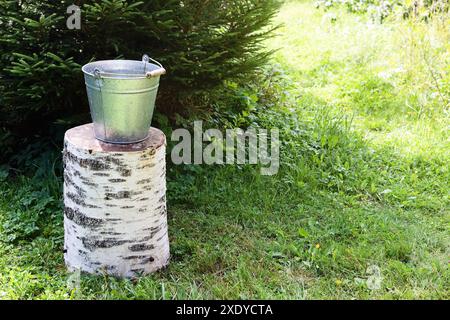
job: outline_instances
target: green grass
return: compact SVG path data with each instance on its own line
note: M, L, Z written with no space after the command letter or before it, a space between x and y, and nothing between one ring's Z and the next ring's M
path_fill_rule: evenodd
M276 79L260 90L258 98L261 105L266 104L265 92L276 91L278 101L275 108L262 108L252 114L261 126L280 128L282 141L281 169L275 177L260 176L258 168L227 166L190 166L173 168L168 172L169 222L172 260L168 269L135 281L82 275L80 288L73 290L68 284L62 254L63 239L60 180L48 175L56 167L47 161L39 162L35 177L8 178L0 169L0 297L7 299L150 299L216 298L319 299L446 299L450 298L448 261L449 253L450 164L449 109L449 32L436 21L428 24L390 19L381 25L368 23L365 18L336 9L330 12L338 18L333 22L328 13L317 10L309 3L291 2L284 5L277 19L285 24L268 47L283 47L274 57ZM382 278L380 289L369 289L366 280L371 276L367 268L373 264L380 269Z

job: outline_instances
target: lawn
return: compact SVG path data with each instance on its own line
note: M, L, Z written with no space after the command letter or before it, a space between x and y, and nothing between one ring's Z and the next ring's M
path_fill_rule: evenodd
M134 280L120 280L109 277L82 275L79 285L72 285L76 275L66 274L63 258L60 159L52 157L59 145L37 157L20 159L36 167L35 175L9 177L0 168L0 297L6 299L339 299L450 299L449 247L450 179L450 45L449 17L426 22L391 18L378 25L365 16L348 13L345 9L318 10L309 2L286 2L278 15L278 35L266 44L271 48L279 48L265 74L267 80L256 94L257 103L265 106L250 112L259 126L279 128L282 143L280 172L273 176L261 176L256 166L170 166L168 173L168 215L172 257L169 267L155 274ZM269 92L277 98L272 107L265 97Z

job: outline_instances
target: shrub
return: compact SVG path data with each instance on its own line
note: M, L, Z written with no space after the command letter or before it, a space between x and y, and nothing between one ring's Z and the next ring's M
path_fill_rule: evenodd
M449 4L447 0L316 0L316 7L320 7L326 10L332 7L342 5L346 7L349 12L358 13L369 13L371 17L381 22L394 12L399 12L405 18L412 16L421 18L426 20L435 14L448 13L450 8Z
M263 50L262 41L268 37L273 29L269 25L279 6L278 0L190 0L184 1L166 0L138 1L134 0L60 1L46 1L26 0L18 1L0 0L0 139L0 143L12 145L17 142L17 136L30 136L56 122L72 125L89 119L83 78L80 67L92 60L121 58L140 59L143 53L147 53L162 62L168 71L168 75L164 77L158 102L161 110L168 114L191 110L190 97L220 85L225 80L243 78L264 62L270 52ZM82 17L81 30L70 30L66 27L67 7L74 2L81 7Z

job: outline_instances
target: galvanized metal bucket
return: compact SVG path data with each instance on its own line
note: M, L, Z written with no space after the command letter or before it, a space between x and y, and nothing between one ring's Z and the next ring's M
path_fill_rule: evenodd
M91 115L94 125L94 134L97 139L109 143L121 144L136 143L142 141L147 138L153 114L160 76L165 74L165 70L160 63L144 55L142 61L126 60L108 60L89 63L81 67L84 74Z

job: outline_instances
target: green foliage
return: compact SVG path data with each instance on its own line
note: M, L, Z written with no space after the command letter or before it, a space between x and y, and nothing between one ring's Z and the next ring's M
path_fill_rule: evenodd
M262 41L269 37L273 28L269 25L280 4L276 0L158 1L115 0L75 1L81 7L82 19L82 30L69 30L66 26L66 8L74 2L66 0L54 2L29 0L21 1L0 0L0 7L0 117L0 142L3 148L14 147L16 136L27 137L40 131L46 132L49 125L57 122L66 126L88 121L87 103L81 66L93 60L123 58L139 60L145 52L162 62L168 71L160 88L159 111L172 116L175 112L185 114L193 111L196 106L191 103L191 97L215 88L227 79L244 79L257 67L265 63L270 52L264 49Z
M14 243L18 241L29 241L39 237L59 237L62 233L62 227L59 213L62 209L60 200L61 182L59 178L61 174L61 157L53 147L41 143L30 145L15 156L13 160L18 167L26 168L27 172L21 172L5 166L0 169L0 180L3 184L0 190L0 195L4 201L0 204L0 211L4 212L0 218L1 241L8 243ZM31 177L26 175L31 168L34 173ZM11 186L23 184L22 188L16 189ZM5 179L10 175L12 179Z
M402 0L319 0L315 2L317 7L322 7L325 9L329 9L334 6L342 5L346 7L349 12L357 13L361 13L369 11L371 9L378 9L384 11L385 14L388 14L390 9L393 5L402 3Z
M356 13L368 13L375 19L381 22L387 17L395 13L399 13L406 18L412 16L427 19L436 14L441 14L449 11L450 7L448 1L444 0L374 0L316 0L316 7L325 9L326 10L336 6L345 6L349 12Z
M80 285L74 288L66 282L75 275L66 274L62 252L62 211L54 201L60 196L61 179L51 168L58 168L60 156L47 156L38 162L35 156L45 145L37 145L18 155L15 161L24 166L40 168L36 177L27 177L6 166L0 168L0 228L7 227L0 241L0 297L14 299L353 299L448 299L449 293L448 247L450 156L448 124L448 55L446 51L448 30L431 29L431 23L415 22L411 30L409 20L368 27L362 17L344 12L337 22L323 22L324 14L306 2L288 2L277 19L287 22L280 37L269 44L278 47L282 43L285 47L275 55L278 62L258 73L261 85L251 81L244 85L227 80L226 96L214 106L211 122L224 127L255 126L280 129L281 147L281 169L276 176L261 176L258 167L249 165L195 166L168 166L168 219L171 244L171 264L164 270L133 281L81 274ZM375 265L380 269L382 279L380 289L369 288L370 267ZM426 52L418 39L432 31L434 41L432 50ZM158 120L168 134L171 130L167 117L158 114ZM438 81L434 82L424 61L428 57ZM13 229L16 211L21 213L21 228ZM431 98L415 102L411 95ZM189 120L176 118L180 124L187 125ZM405 35L411 43L396 37ZM226 106L235 111L226 114Z
M58 197L50 196L46 190L36 190L36 186L28 186L28 188L20 189L20 193L10 194L3 192L2 196L10 200L9 205L15 209L7 212L11 215L3 217L4 221L1 228L2 232L2 237L5 242L12 242L21 240L25 240L29 241L39 235L49 236L49 234L53 233L63 226L57 222L48 229L44 228L49 225L49 218L55 222L59 221L54 214L61 209Z

